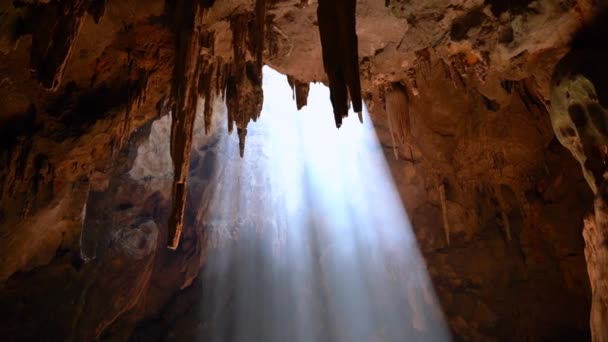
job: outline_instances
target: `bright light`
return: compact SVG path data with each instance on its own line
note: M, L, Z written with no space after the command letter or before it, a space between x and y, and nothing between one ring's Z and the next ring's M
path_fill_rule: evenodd
M235 135L225 137L219 147L221 157L215 163L222 170L209 211L213 215L207 222L211 241L208 261L203 276L205 291L202 338L217 341L446 341L449 337L406 213L403 208L367 112L364 112L364 125L360 124L355 113L351 113L338 131L335 126L327 87L312 83L307 106L298 112L285 76L264 67L264 106L260 121L250 124L244 159L238 158L238 143Z

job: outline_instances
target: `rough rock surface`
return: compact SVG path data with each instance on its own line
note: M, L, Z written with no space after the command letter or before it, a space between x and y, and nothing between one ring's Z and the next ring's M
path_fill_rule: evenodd
M608 223L607 218L608 208L606 204L606 185L604 181L595 200L595 215L586 218L583 234L585 239L585 252L592 291L592 301L590 321L594 341L604 341L608 340L608 327L605 323L608 318L608 273L606 265L608 261L608 248L606 247L608 240Z
M577 34L572 41L572 48L556 67L553 76L551 94L551 114L553 126L556 136L579 162L588 185L596 195L593 215L585 219L585 227L583 233L585 240L585 253L592 292L592 303L590 324L594 341L608 341L608 317L607 256L608 252L606 218L608 211L606 204L606 182L605 169L607 153L608 131L608 70L603 62L608 55L608 49L603 45L597 46L600 37L608 32L608 12L604 12L591 24Z
M315 1L286 0L148 1L16 1L0 0L0 275L0 306L5 314L0 327L2 340L79 340L143 338L153 326L185 334L195 326L184 303L196 293L197 277L206 257L204 224L214 182L223 175L214 141L221 116L236 129L244 149L248 122L258 117L261 107L261 64L267 64L293 78L298 106L303 106L308 82L333 83L325 74ZM579 28L592 22L601 9L595 0L498 1L464 0L444 1L358 0L356 24L362 96L370 111L453 335L464 340L588 339L605 340L605 252L602 197L596 199L595 220L586 220L586 248L582 237L583 217L594 209L588 176L584 177L577 162L554 136L549 112L552 74ZM175 251L165 248L175 236L181 226L180 244ZM600 80L593 80L599 103L605 108ZM603 129L599 123L583 132L589 136ZM178 16L192 14L192 22ZM588 54L598 53L594 43Z

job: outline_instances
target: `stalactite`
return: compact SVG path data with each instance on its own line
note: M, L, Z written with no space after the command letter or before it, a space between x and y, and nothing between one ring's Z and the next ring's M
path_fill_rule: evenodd
M307 105L307 101L309 92L309 83L306 83L300 82L296 80L295 85L295 95L297 107L298 111L299 110L305 106Z
M250 17L248 13L245 13L231 17L230 26L232 33L233 60L227 80L226 99L226 104L228 111L228 117L229 131L232 132L235 121L238 127L246 126L249 120L249 116L245 114L245 105L244 105L246 94L242 94L247 90L245 88L247 80L246 69L246 58L247 34Z
M200 67L199 83L198 88L199 96L204 98L204 128L206 133L208 132L211 126L213 103L217 92L213 90L220 85L216 82L214 82L214 78L218 78L217 72L218 74L217 62L214 55L214 50L215 36L214 32L203 32L201 35L202 61Z
M292 97L295 101L295 80L292 76L288 75L287 76L287 80L289 85L292 90Z
M261 76L263 64L264 40L265 40L266 14L266 0L256 0L255 9L254 29L249 31L254 33L253 37L253 41L255 44L251 50L255 52L254 57L255 55L256 68Z
M202 85L198 88L203 92L204 102L204 126L205 134L209 132L212 122L212 105L213 101L212 88L210 84L212 77L212 71L205 69L201 75L200 80Z
M293 98L296 102L297 108L299 110L307 105L307 101L309 90L309 83L301 82L297 80L290 76L287 76L288 82L292 90L292 94Z
M405 144L407 139L411 134L411 128L409 108L409 96L406 88L400 83L393 83L387 87L385 91L385 107L388 118L393 130L394 130L397 143L401 145Z
M226 103L228 111L228 128L231 133L235 123L239 132L239 144L242 156L244 153L246 130L249 121L257 119L261 112L263 100L262 82L263 48L266 4L264 0L256 0L255 14L253 18L249 12L231 17L230 26L233 36L233 61L226 80ZM247 52L254 57L254 61L246 60Z
M146 95L146 91L148 87L149 72L144 69L138 68L135 70L128 70L130 74L134 74L128 82L127 88L127 102L121 128L118 134L118 138L117 145L113 151L113 156L123 148L128 137L128 132L130 132L131 119L130 116L135 106L138 109L145 100ZM129 69L133 68L129 62Z
M174 102L172 110L171 145L171 155L174 166L173 203L168 226L168 246L173 249L177 248L182 229L187 193L186 188L189 166L194 123L196 115L196 107L199 93L198 89L202 57L200 56L202 32L201 25L203 18L204 10L197 1L184 0L176 2L175 13L176 56L173 74L172 95Z
M239 151L240 157L244 157L245 144L246 140L247 130L246 128L237 128L237 133L239 140Z
M349 94L353 105L353 110L358 113L362 111L362 104L358 52L358 44L356 32L356 0L319 0L317 11L318 23L321 41L324 69L329 79L330 97L333 108L336 126L340 127L342 123L342 118L348 115L348 102Z

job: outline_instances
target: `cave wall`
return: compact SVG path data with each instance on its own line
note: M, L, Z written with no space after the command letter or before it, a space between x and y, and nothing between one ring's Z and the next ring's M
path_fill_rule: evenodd
M0 0L0 166L0 303L11 318L0 323L0 333L13 341L44 336L60 339L127 338L141 321L157 324L159 312L179 311L179 291L191 285L205 261L205 205L213 195L209 183L223 174L214 161L213 137L223 116L236 126L244 143L247 121L259 114L259 79L246 68L258 67L262 50L264 62L290 77L294 84L329 81L324 73L315 2L267 1L264 21L254 21L257 1L206 1L195 22L201 25L196 38L205 59L187 68L202 67L200 78L175 81L176 65L191 57L182 45L193 42L170 17L180 10L161 1L66 1L64 5L42 1L13 2ZM513 340L568 337L587 339L589 332L590 289L583 252L582 221L592 206L592 195L577 163L553 136L548 112L551 75L578 27L591 21L598 5L592 1L452 1L408 2L357 1L357 29L362 91L453 333L461 339L489 339L509 335ZM174 176L176 152L191 156L184 170L205 176L188 180L180 246L174 252L167 250L170 214L175 211ZM175 103L189 110L189 127L199 133L192 151L178 149L169 136L170 120L180 119ZM264 28L262 48L257 37L243 37L249 25ZM36 23L54 23L57 45ZM195 87L188 99L174 92L178 87ZM228 114L221 105L224 88L228 97ZM238 107L248 109L240 116L230 116ZM162 323L169 330L174 321Z
M584 267L583 242L581 234L581 223L591 204L592 195L575 163L554 138L545 107L528 99L525 81L518 82L500 108L488 106L480 94L465 84L454 85L444 73L443 62L436 61L424 81L419 82L419 96L409 95L409 133L402 144L391 138L390 115L379 107L377 131L385 145L385 154L412 223L431 276L451 327L458 336L466 340L490 339L494 336L508 336L512 340L569 338L584 339L588 337L589 286ZM392 97L386 94L387 108L393 109L388 102ZM553 307L556 311L546 312L545 307ZM436 93L442 94L442 101L437 100Z

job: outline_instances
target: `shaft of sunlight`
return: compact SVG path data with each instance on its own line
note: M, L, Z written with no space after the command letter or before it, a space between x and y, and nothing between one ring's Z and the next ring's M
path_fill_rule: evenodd
M364 124L360 124L353 112L338 131L335 127L327 87L311 83L308 106L297 112L286 77L265 66L263 84L265 100L260 121L250 124L245 155L239 159L237 137L225 134L217 162L223 172L215 189L206 224L211 240L208 262L203 275L205 291L203 337L213 341L446 341L449 336L408 218L394 184L368 113L364 109Z

